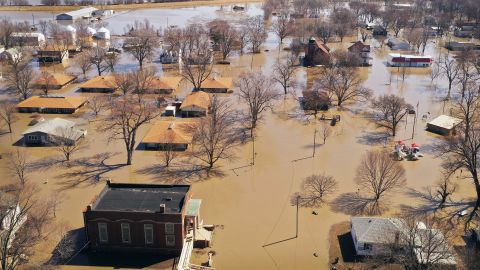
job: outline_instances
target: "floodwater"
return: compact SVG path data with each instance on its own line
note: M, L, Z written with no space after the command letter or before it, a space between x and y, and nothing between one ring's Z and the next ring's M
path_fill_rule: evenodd
M392 148L392 142L385 144L384 135L364 118L363 110L368 106L350 105L340 111L332 109L326 115L341 114L341 120L324 146L317 143L316 155L312 158L314 129L320 127L321 121L305 117L299 109L298 103L289 96L277 103L271 112L267 112L257 131L255 143L255 165L249 166L252 161L252 143L238 146L235 161L221 161L217 173L209 178L185 175L184 170L190 168L193 161L181 156L169 170L164 170L160 156L154 151L135 151L132 166L123 166L126 156L122 141L108 141L108 134L97 130L102 122L103 115L95 118L85 109L74 115L45 115L46 118L61 117L72 120L88 130L87 147L74 154L69 167L60 161L60 153L53 148L16 146L30 119L30 114L20 114L13 127L14 133L0 135L0 154L16 149L26 150L35 169L29 176L30 181L38 183L45 198L60 193L63 203L57 210L57 220L66 220L74 231L83 227L82 210L103 187L107 178L115 182L192 183L193 197L203 199L201 213L205 224L219 225L211 249L216 251L213 261L215 269L326 269L328 264L328 232L332 225L349 219L344 210L325 205L318 209L300 208L298 216L298 237L294 238L296 231L296 207L290 203L291 196L300 189L301 180L312 174L325 173L334 177L339 183L338 190L331 199L345 193L358 191L354 181L355 171L363 154L370 149ZM428 112L434 117L448 111L451 106L440 101L445 95L446 85L443 79L438 80L435 87L431 85L428 73L421 69L412 69L404 81L392 74L395 70L385 66L388 48L379 46L375 40L368 40L373 46L373 66L360 69L365 86L371 88L376 95L387 93L400 95L417 108L419 117ZM418 201L407 194L409 188L420 190L435 183L440 178L439 161L431 151L432 144L441 138L425 131L425 121L418 119L412 140L413 116L408 116L407 123L402 124L395 139L419 143L426 157L416 162L402 161L407 177L407 188L389 194L389 210L386 215L395 214L401 205L416 205ZM231 66L216 66L215 71L222 75L235 77L242 71L251 69L270 74L275 60L285 58L285 52L277 47L276 39L270 34L263 53L256 55L231 56ZM66 269L97 269L128 268L118 262L112 264L92 262L78 259L61 268ZM47 241L38 248L37 255L32 258L32 263L37 263L50 257L56 241ZM463 182L458 186L456 198L463 198L473 195L469 183ZM357 37L347 37L342 44L336 42L327 44L334 49L347 48ZM76 91L75 84L57 92L61 94L90 96ZM132 268L170 269L162 264L144 264ZM137 135L139 142L151 126L151 123L141 127ZM299 85L305 85L306 69L298 70ZM426 54L438 55L439 50L430 42ZM0 175L7 175L5 159L0 159ZM205 253L193 257L196 264L207 260ZM133 62L128 56L122 56L121 66ZM184 84L178 95L185 95L190 87ZM191 9L199 11L218 10L219 7ZM69 65L49 68L76 70ZM239 103L235 96L230 96L232 104ZM166 23L163 17L157 23ZM3 182L13 181L5 177ZM169 70L165 74L176 74ZM312 215L313 209L319 215Z

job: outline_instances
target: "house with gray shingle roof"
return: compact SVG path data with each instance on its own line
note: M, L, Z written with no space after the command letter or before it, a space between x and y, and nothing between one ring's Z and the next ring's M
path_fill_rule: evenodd
M401 232L405 230L405 224L401 219L393 218L371 217L351 217L351 233L357 255L367 256L368 255L379 255L388 250L387 246L394 244L399 241Z
M86 135L86 131L81 129L75 128L75 122L74 122L60 118L55 118L40 122L31 127L21 134L24 136L24 143L28 145L32 145L59 144L59 143L66 144L73 144L81 138Z

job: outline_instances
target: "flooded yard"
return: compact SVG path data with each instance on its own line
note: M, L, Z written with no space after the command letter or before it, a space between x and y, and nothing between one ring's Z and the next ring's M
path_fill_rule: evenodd
M105 115L95 117L85 108L73 115L43 115L47 118L60 117L75 121L80 127L88 130L87 147L76 153L69 164L61 162L60 153L51 147L24 147L18 143L31 118L31 114L17 114L18 119L13 126L13 133L0 135L0 155L15 149L26 150L35 170L28 175L30 181L40 184L43 197L58 196L63 200L57 211L57 219L67 221L73 230L84 227L82 211L104 186L107 178L115 182L176 184L181 183L192 183L193 197L202 199L201 216L205 224L218 225L211 249L216 252L213 260L215 269L243 270L249 269L326 269L329 264L328 239L331 225L349 220L349 210L340 205L325 205L318 209L300 208L298 215L298 234L296 238L296 208L291 201L292 195L299 190L301 181L311 174L325 173L334 177L339 183L338 189L331 199L348 192L356 192L358 188L354 181L356 170L364 153L373 148L391 150L396 139L419 144L425 156L418 161L401 161L406 171L407 187L389 196L386 215L398 213L402 206L419 204L419 198L412 196L411 189L418 190L434 184L440 177L440 161L431 150L434 143L442 138L425 131L426 123L420 116L430 113L432 118L449 111L452 106L441 101L446 96L446 82L441 78L432 84L428 75L429 69L410 69L404 81L398 76L395 69L385 65L389 49L370 38L367 43L373 45L372 66L360 68L364 86L372 89L375 96L387 93L400 95L416 108L418 117L412 139L413 115L408 116L406 123L402 123L396 138L389 138L364 116L369 104L349 105L342 109L335 108L324 113L328 116L338 114L342 117L325 144L317 143L316 155L312 157L314 132L323 122L303 115L298 102L289 95L277 102L272 111L268 112L257 130L254 154L252 142L238 146L235 161L221 163L217 170L209 177L186 174L184 168L191 168L192 159L184 156L169 168L164 168L157 152L137 150L134 154L132 166L124 166L126 158L125 148L121 141L110 141L107 133L98 130ZM183 26L191 22L206 22L217 17L235 21L243 17L244 13L233 13L230 6L207 6L193 8L137 10L123 13L106 20L113 34L122 34L127 24L147 18L157 27L165 28L172 25ZM242 71L251 69L270 75L275 62L286 57L287 52L278 47L278 41L271 32L261 53L254 55L248 54L231 56L231 65L215 66L215 71L223 76L237 77ZM172 269L169 263L150 262L132 266L86 260L74 261L61 269L94 269L133 268ZM56 243L47 241L38 248L37 262L49 258ZM461 181L455 196L463 198L475 195L469 183ZM127 53L123 53L117 70L123 71L134 67L134 61ZM78 84L73 84L64 89L51 91L63 95L96 95L77 92ZM79 72L74 65L76 59L70 59L66 65L48 67L49 70ZM299 81L297 89L299 95L306 82L307 68L300 68L297 75ZM358 37L345 38L344 43L334 42L328 44L333 50L350 46ZM439 40L429 43L426 53L435 56L445 50L436 48ZM258 15L262 13L260 4L249 4L245 14ZM0 17L7 16L20 20L29 20L31 15L0 12ZM176 95L183 97L192 89L186 82ZM140 128L137 141L142 140L152 123ZM6 161L4 157L0 162L0 175L7 176ZM234 94L227 98L238 108L238 99ZM35 20L52 16L47 13L35 14ZM205 254L194 257L197 262L208 258ZM178 71L166 70L164 74L175 75ZM12 178L2 177L2 185ZM151 63L156 66L161 70L159 63ZM255 164L251 165L253 155Z

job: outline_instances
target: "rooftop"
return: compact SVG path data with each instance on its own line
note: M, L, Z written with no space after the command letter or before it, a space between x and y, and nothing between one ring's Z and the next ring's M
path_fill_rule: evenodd
M210 102L210 98L209 94L202 91L199 91L191 93L190 94L186 96L180 108L182 110L187 108L196 106L206 110L208 109Z
M457 118L445 115L440 115L428 123L430 125L432 125L440 127L447 129L452 129L456 126L462 122L462 119Z
M204 81L201 85L200 88L209 89L230 89L232 86L232 78L228 77L219 77L215 78L209 78Z
M395 234L402 232L405 225L401 219L393 218L369 217L352 217L351 220L352 227L356 234L358 241L366 243L384 243L386 244L395 242Z
M17 104L16 108L55 108L70 109L74 109L78 108L86 102L87 102L87 97L78 96L56 97L51 96L47 97L41 96L33 96Z
M105 76L97 76L87 81L80 86L80 88L84 88L89 89L89 88L102 89L115 89L117 88L115 80L115 77L112 75L109 75Z
M173 144L188 144L192 143L192 136L188 130L196 124L193 122L176 122L164 121L160 121L155 123L147 133L141 142L146 143Z
M107 182L106 186L92 206L92 211L117 211L140 212L149 212L147 213L159 212L161 203L165 205L165 213L181 213L185 202L186 196L190 189L190 185L171 185L149 184L133 184L113 183Z
M182 79L181 77L155 77L147 87L150 90L166 89L170 89L174 90L177 89Z
M65 74L52 74L48 73L48 74L40 76L35 82L36 85L47 87L45 86L63 86L72 81L76 79L76 76Z
M56 136L61 137L68 137L68 139L76 140L81 137L85 133L82 130L74 128L75 124L74 122L60 118L52 118L54 119L49 119L38 123L26 130L22 135L38 132Z

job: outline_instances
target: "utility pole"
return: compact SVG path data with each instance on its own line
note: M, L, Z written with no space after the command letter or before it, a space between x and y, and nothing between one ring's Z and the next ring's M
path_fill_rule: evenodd
M296 199L296 234L295 238L298 238L298 222L299 208L299 204L300 196L298 195Z
M252 137L252 166L255 165L255 138L253 130L252 131L251 135Z
M313 144L313 152L312 157L315 157L316 147L316 136L317 130L316 127L314 131Z
M419 101L417 101L416 110L415 109L414 120L412 130L412 140L414 137L415 128L417 116L418 113Z

